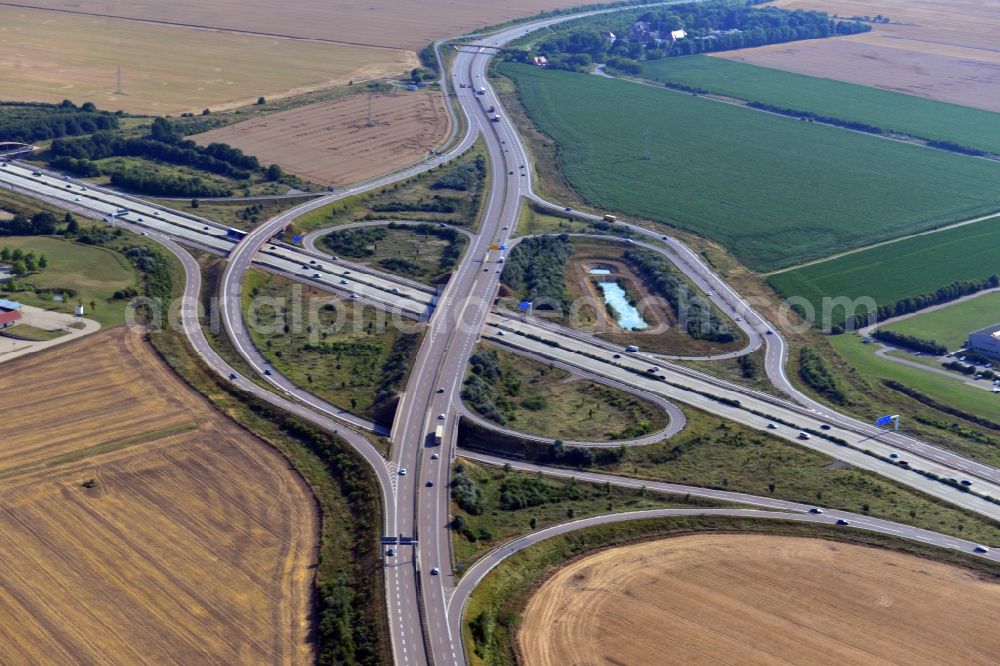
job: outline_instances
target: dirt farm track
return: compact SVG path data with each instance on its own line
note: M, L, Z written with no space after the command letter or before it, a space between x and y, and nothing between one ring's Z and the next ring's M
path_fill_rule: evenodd
M967 570L891 551L818 539L756 535L691 535L611 549L572 562L547 581L532 598L524 614L519 639L526 666L625 664L758 666L784 664L837 665L995 665L1000 643L994 620L1000 616L1000 584L985 581Z
M332 101L304 106L214 130L191 138L202 144L217 142L227 143L257 157L264 164L278 163L287 171L321 185L354 183L413 163L438 146L448 132L449 118L439 93L427 91L374 95L372 99L372 125L368 126L368 96L360 93Z
M179 664L300 664L313 659L307 635L317 531L316 511L308 490L283 458L214 410L208 403L180 382L140 337L119 326L63 347L8 363L0 380L0 404L17 407L5 411L8 431L0 459L0 618L0 663Z

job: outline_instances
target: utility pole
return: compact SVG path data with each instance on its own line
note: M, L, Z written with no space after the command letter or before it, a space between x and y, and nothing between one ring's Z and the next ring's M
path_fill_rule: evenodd
M116 72L116 89L115 94L119 95L123 95L122 86L122 77L121 68L118 64Z
M368 95L368 109L366 127L373 127L374 125L372 118L373 91L369 90Z

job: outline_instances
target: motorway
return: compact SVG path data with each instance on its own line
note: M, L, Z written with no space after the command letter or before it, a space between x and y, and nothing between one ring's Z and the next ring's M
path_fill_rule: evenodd
M679 371L669 379L719 395L728 390L742 402L737 408L641 374L650 361L641 354L620 363L595 361L576 352L589 350L585 341L533 324L490 314L499 279L493 243L506 243L514 232L523 198L563 211L533 194L531 171L523 146L485 78L489 49L456 54L450 73L457 97L466 119L466 132L445 155L397 173L317 198L281 214L245 234L234 234L222 226L105 190L43 174L20 173L16 164L0 169L0 182L111 216L120 206L131 212L115 223L148 235L182 259L186 274L183 318L185 334L206 363L227 378L234 370L211 349L196 318L200 280L197 264L176 241L229 257L220 291L223 322L236 351L278 391L272 392L238 376L236 386L339 435L363 455L376 472L384 501L384 535L406 538L386 560L386 596L394 661L398 664L465 664L460 632L460 610L479 575L514 550L556 531L538 532L495 551L458 581L452 576L448 506L449 461L456 455L457 398L470 354L481 334L550 359L559 351L559 362L642 391L685 402L766 431L767 419L746 410L753 406L794 423L812 426L819 417L831 425L831 434L858 442L875 432L887 446L926 452L950 476L958 474L950 465L976 477L976 488L1000 480L1000 472L921 443L886 433L817 404L798 393L783 374L787 345L773 328L683 244L638 227L655 245L665 244L686 273L732 312L739 312L766 347L767 373L775 384L806 407L795 410L749 391ZM247 271L254 263L329 290L351 293L411 316L429 317L427 329L393 423L391 460L386 461L369 441L346 426L371 430L373 425L326 404L274 373L253 344L243 319L241 286ZM373 271L361 271L323 255L273 242L273 238L298 216L339 199L409 177L455 157L472 145L478 135L485 141L490 163L490 189L479 231L442 293L436 296ZM850 516L852 526L904 536L970 552L976 544L862 516ZM742 495L738 502L770 509L750 516L829 522L842 513L808 514L808 507ZM814 436L806 442L794 438L799 427L783 426L778 435L818 449L836 449L837 457L861 466L878 459ZM561 16L478 38L478 43L502 45L527 31L576 17ZM995 512L998 507L933 481L938 497ZM545 339L562 334L559 349L513 332L517 324ZM625 520L638 516L614 515L552 528L563 532L593 523ZM915 478L915 473L887 463L876 471L898 480ZM446 426L445 446L435 447L430 435L439 423ZM488 122L483 108L496 105L502 122ZM655 484L608 476L606 481L620 485ZM677 492L696 494L714 492L676 486ZM352 271L348 286L340 284L346 270ZM545 474L569 474L546 468ZM743 510L723 509L734 516ZM512 332L503 336L498 325Z

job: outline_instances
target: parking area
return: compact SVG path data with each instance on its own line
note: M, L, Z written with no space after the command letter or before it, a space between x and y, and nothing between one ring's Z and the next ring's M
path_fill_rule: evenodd
M0 363L77 339L100 329L100 324L93 320L68 314L48 311L40 308L24 305L20 310L22 317L19 323L2 331L0 335ZM50 339L18 339L19 327L26 338L57 336Z

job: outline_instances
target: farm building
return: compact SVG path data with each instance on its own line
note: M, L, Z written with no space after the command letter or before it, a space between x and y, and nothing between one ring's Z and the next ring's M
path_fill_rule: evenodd
M22 308L22 304L18 302L5 299L0 299L0 311L18 311Z
M544 67L548 65L547 57L543 56L533 56L533 64L537 66Z
M5 329L11 327L22 318L21 312L17 310L0 310L0 329Z
M992 326L970 333L968 339L967 351L977 353L997 359L1000 359L1000 323Z

